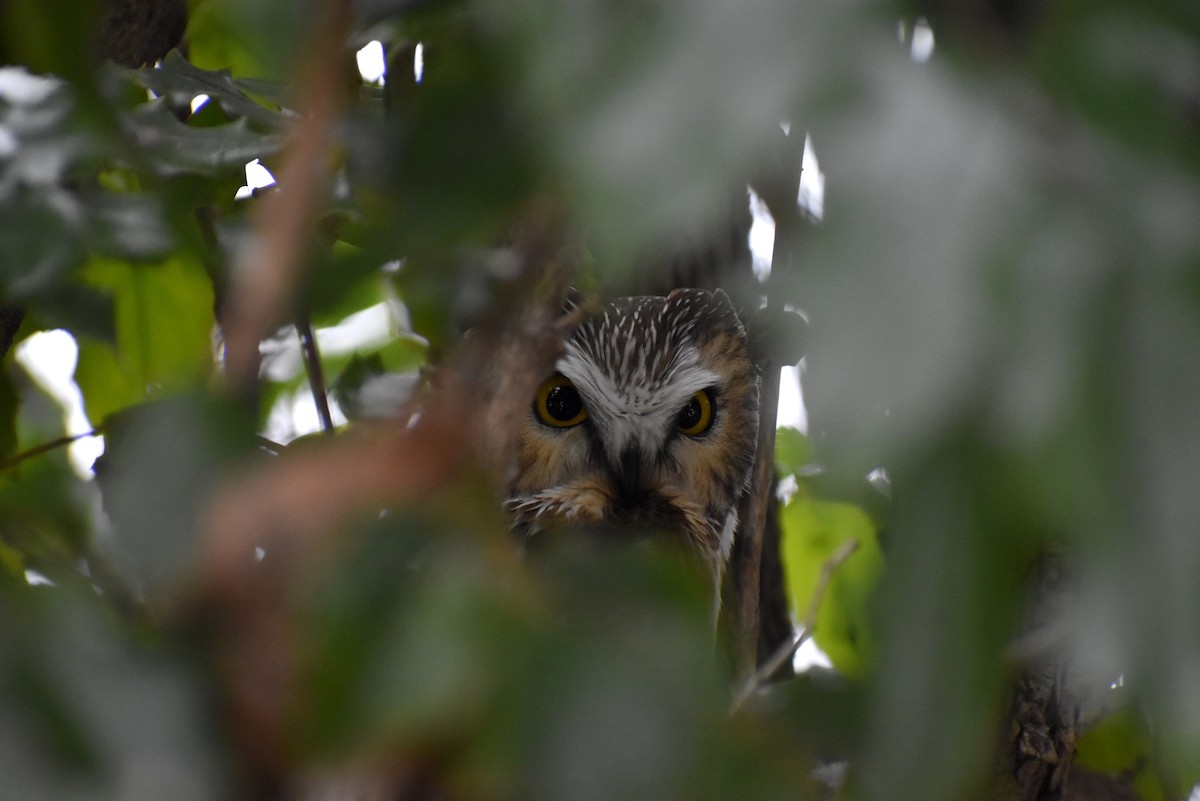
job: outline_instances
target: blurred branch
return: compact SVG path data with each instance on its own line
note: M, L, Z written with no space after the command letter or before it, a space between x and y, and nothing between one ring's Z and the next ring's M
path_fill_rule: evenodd
M847 542L824 563L802 625L792 641L783 645L752 673L736 696L731 706L731 714L735 713L785 665L791 661L799 647L812 636L816 628L818 614L833 573L842 564L859 548L860 543L855 538Z
M293 677L303 654L303 636L294 603L297 583L307 578L344 545L346 521L390 507L422 505L451 484L471 463L483 467L498 488L504 487L515 464L520 417L527 412L529 398L561 349L564 327L560 312L567 281L566 263L560 256L557 213L549 205L530 211L512 243L523 267L490 312L435 371L432 392L410 404L401 418L389 423L357 426L343 436L284 454L256 472L232 478L214 496L204 523L204 556L199 599L203 609L217 619L222 636L222 674L228 683L231 730L267 797L289 782L287 720L294 703ZM260 563L254 556L256 547L269 555Z
M306 63L302 64L295 96L300 99L300 117L278 174L280 191L269 193L255 211L255 237L235 255L225 315L221 321L226 341L226 363L230 383L236 392L248 392L257 377L259 358L258 346L283 317L295 287L309 228L324 177L341 93L340 68L351 14L348 0L338 0L327 5L326 15L316 27Z

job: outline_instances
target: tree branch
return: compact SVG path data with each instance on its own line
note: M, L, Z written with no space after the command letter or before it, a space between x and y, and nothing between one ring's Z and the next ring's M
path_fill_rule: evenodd
M756 459L750 487L739 503L740 527L735 545L731 576L736 607L733 611L733 674L739 678L753 676L758 662L761 616L760 610L764 536L766 518L775 484L774 454L782 357L788 351L769 341L774 334L768 322L767 331L752 332L751 348L761 373ZM797 206L803 149L786 136L781 136L772 155L772 168L758 187L776 222L776 233L772 257L772 273L794 270L796 237L803 222ZM756 318L763 321L780 312L779 303L773 303L769 276L761 288L766 301Z

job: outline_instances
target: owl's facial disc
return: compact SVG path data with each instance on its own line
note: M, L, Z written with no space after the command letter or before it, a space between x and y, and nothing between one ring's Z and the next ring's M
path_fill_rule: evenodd
M614 374L606 365L582 358L570 346L558 365L559 375L577 390L588 415L580 433L590 442L591 462L606 479L615 505L613 511L632 518L658 518L673 505L666 497L688 483L680 471L674 443L681 439L703 441L718 417L717 398L718 375L700 365L695 347L681 347L659 373L650 374L633 372Z
M535 395L518 456L518 470L507 504L516 521L533 530L555 523L621 522L665 532L678 531L708 555L723 563L731 543L737 501L751 471L757 428L757 378L746 348L745 334L726 295L698 290L678 290L665 297L634 297L614 300L581 321L566 343L556 371Z
M695 403L694 417L688 416L689 430L684 432L695 436L706 432L713 418L711 387L717 383L718 376L694 363L673 371L666 380L650 386L633 384L604 373L591 364L577 362L568 355L559 362L560 372L574 383L582 398L608 462L618 468L627 460L626 451L639 451L645 461L656 461L668 439L678 431L682 415ZM697 401L696 396L703 393L704 401Z

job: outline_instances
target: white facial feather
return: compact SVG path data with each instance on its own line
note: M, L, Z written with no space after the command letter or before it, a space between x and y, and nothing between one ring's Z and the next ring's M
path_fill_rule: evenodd
M558 371L572 381L597 424L609 460L616 460L623 451L636 444L643 453L652 454L661 449L672 423L694 393L717 383L719 376L698 365L698 350L690 344L674 354L673 362L662 369L647 371L641 363L628 372L615 375L593 360L574 343L568 343L565 354L556 364Z

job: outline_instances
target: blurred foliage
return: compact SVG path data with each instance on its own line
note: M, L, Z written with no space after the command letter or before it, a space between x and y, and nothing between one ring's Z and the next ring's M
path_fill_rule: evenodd
M1076 763L1125 782L1142 798L1182 801L1200 777L1200 368L1200 16L1193 2L725 2L558 0L358 2L338 75L353 76L355 49L382 40L390 72L383 88L342 81L336 144L295 295L324 330L369 309L384 310L386 337L344 350L325 332L327 383L351 418L384 415L420 388L419 368L495 304L513 264L499 244L535 194L556 198L599 285L620 285L646 250L717 214L729 192L779 169L779 122L793 145L808 132L827 180L823 222L795 232L796 270L771 276L771 302L801 307L810 326L804 376L810 434L780 430L777 469L796 484L782 511L784 561L795 615L805 615L824 561L850 538L861 547L831 578L814 634L838 670L779 683L730 716L728 679L712 652L702 592L676 561L651 549L611 549L589 539L546 543L525 561L514 560L491 490L470 478L413 508L370 511L279 600L300 640L290 641L296 673L265 683L285 694L288 770L317 784L359 768L398 781L416 798L776 798L951 799L985 795L1006 730L1012 677L1030 663L1056 659L1089 688ZM234 712L220 637L189 604L204 581L201 534L215 492L273 459L255 447L278 399L309 392L296 347L283 334L264 348L263 378L250 403L225 397L215 376L232 263L255 243L254 200L234 200L252 158L274 171L304 99L297 93L322 3L192 1L186 49L136 72L94 61L97 3L10 1L0 7L0 305L19 309L0 374L0 617L0 768L7 794L25 799L270 797L253 775L259 746ZM15 356L35 331L66 329L80 347L75 376L90 421L107 435L95 480L75 474L63 448L37 450L67 433L60 408ZM1045 607L1027 579L1040 552L1062 546L1072 551L1070 593ZM272 593L271 569L288 551L269 545L244 557ZM937 43L927 63L910 50L919 15ZM831 770L849 773L836 792L820 785ZM418 43L425 72L412 79Z

